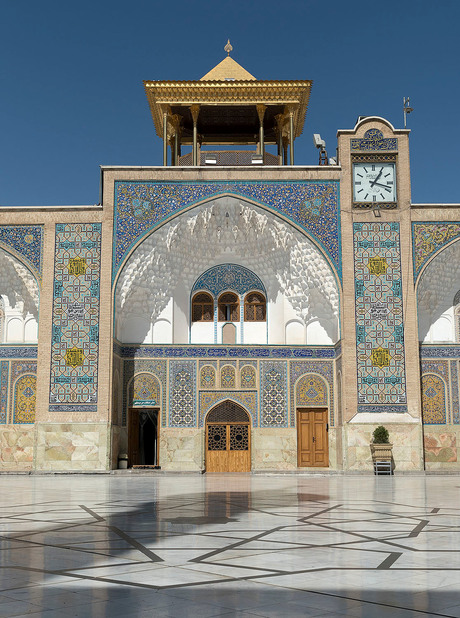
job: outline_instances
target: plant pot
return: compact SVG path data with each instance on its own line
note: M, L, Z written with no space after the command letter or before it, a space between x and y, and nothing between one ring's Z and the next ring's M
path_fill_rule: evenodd
M379 444L375 443L371 443L370 445L373 461L392 461L392 450L393 444L389 443Z

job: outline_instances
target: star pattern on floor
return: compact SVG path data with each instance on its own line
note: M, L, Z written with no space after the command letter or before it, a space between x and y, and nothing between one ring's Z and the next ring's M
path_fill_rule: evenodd
M83 616L88 600L113 616L123 607L126 615L142 615L142 607L159 610L159 615L218 616L237 611L260 616L287 615L280 604L289 608L289 616L302 615L398 616L409 615L460 616L459 570L460 508L454 477L441 479L454 499L446 500L434 478L344 478L221 476L209 477L155 476L151 474L133 479L87 477L88 486L84 486L82 477L63 478L20 478L19 483L28 489L14 500L8 492L8 478L0 478L1 495L7 495L0 522L0 572L3 583L0 595L0 616L24 615L51 616ZM28 611L9 614L15 602ZM19 500L20 496L31 498L31 494L45 500ZM34 491L26 487L33 482Z

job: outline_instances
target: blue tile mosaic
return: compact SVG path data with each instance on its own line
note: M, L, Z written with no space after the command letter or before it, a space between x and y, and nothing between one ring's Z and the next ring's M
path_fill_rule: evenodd
M172 360L169 364L169 425L172 427L195 427L197 422L196 413L196 361L192 360L176 361Z
M51 404L61 405L92 404L97 403L99 335L99 320L101 223L76 224L56 224L55 265L53 302L50 395L49 400Z
M36 359L38 354L38 347L33 345L29 345L25 344L20 346L16 345L13 346L8 344L0 344L0 359Z
M139 373L152 373L160 382L162 394L161 415L161 422L162 426L166 426L167 422L167 416L166 412L167 404L167 387L166 383L167 377L167 360L139 359L123 359L123 400L122 425L125 426L127 422L127 411L130 404L128 397L128 387L131 380Z
M399 223L380 223L353 223L354 241L355 292L357 365L358 373L358 411L376 411L379 405L391 406L392 411L407 412L405 365L403 303L402 292Z
M420 347L420 357L423 359L449 358L456 359L460 359L460 345L452 344L443 345L435 344L421 344Z
M398 149L398 138L384 138L382 132L375 128L373 128L366 131L363 138L355 138L351 139L351 151L392 151Z
M244 295L249 291L257 290L262 292L266 295L264 286L260 278L248 269L242 266L234 264L222 264L213 267L204 272L197 280L193 286L191 293L193 295L197 290L210 292L214 297L218 297L222 291L230 290L240 295Z
M287 363L284 361L264 361L260 363L260 382L261 400L260 423L260 427L288 427L287 386Z
M460 222L433 222L412 222L412 229L413 257L414 279L417 279L422 269L432 256L443 247L460 237Z
M9 362L4 360L0 361L0 424L3 424L7 423L8 417L8 410L7 406L8 402L8 389L9 367Z
M39 282L41 281L42 271L43 243L44 234L42 225L6 225L0 227L0 246L19 258L28 266L29 266L37 278Z
M231 347L227 346L183 345L127 345L117 344L117 354L123 358L230 358L270 358L299 359L304 358L333 359L337 356L334 346L321 347L267 346L251 346Z
M124 182L120 181L115 183L115 209L114 218L115 240L113 262L113 278L115 278L121 265L135 245L159 225L176 214L190 207L219 196L231 194L250 201L290 220L312 237L321 246L341 277L340 225L339 210L339 181L267 182L230 182L207 181L191 183L187 182Z

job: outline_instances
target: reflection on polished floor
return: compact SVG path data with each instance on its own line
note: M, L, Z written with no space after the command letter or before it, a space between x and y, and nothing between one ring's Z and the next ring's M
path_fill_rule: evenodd
M348 616L357 617L460 616L460 480L458 476L375 477L251 475L148 475L0 476L1 505L0 616L70 617L137 616L161 617L262 616Z

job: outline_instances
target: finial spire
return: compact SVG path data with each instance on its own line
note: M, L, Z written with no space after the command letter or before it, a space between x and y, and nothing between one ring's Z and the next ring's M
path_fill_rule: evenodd
M231 46L230 41L228 38L228 41L224 48L224 49L227 53L229 57L230 53L233 49L232 44Z

